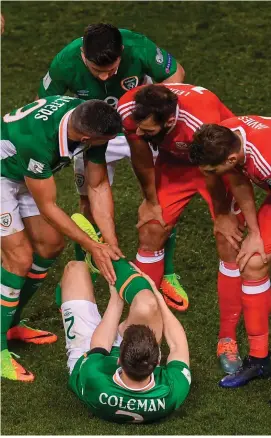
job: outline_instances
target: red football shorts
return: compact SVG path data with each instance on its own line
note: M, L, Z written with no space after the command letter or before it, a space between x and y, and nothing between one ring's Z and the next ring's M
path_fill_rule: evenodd
M158 156L155 164L156 182L156 187L158 199L163 211L163 218L167 224L175 225L183 211L195 194L199 193L207 203L212 217L214 217L213 207L211 197L207 188L204 176L198 167L180 164L168 161ZM239 216L240 211L233 198L230 190L227 190L227 196L232 205L232 212ZM225 186L228 187L225 180ZM242 221L242 217L240 217L240 221Z

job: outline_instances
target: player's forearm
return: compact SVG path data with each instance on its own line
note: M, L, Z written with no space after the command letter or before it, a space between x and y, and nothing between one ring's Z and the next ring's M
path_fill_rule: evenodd
M62 234L68 237L74 241L78 243L90 252L91 252L91 247L96 244L93 240L76 225L65 212L54 203L49 204L40 204L36 201L40 212L51 224L57 230Z
M105 242L111 245L118 245L115 229L114 216L114 205L111 187L110 186L108 180L94 188L88 185L88 195L90 204L90 208L93 218L99 229L102 235Z
M143 157L142 162L138 162L138 160L133 160L132 158L132 163L134 171L139 181L142 191L144 198L148 201L154 205L158 204L157 194L156 193L155 178L155 174L152 155L151 157L151 161L148 166Z
M122 313L123 309L124 302L116 295L111 296L108 305L101 322L95 330L92 337L91 342L91 349L99 347L105 349L110 352L118 331L118 327Z
M163 81L163 83L181 83L184 81L185 75L185 71L183 67L178 63L177 64L177 68L175 73Z
M244 216L246 223L248 229L250 233L260 234L258 223L256 206L255 203L254 193L252 185L248 178L241 174L235 175L234 174L229 177L230 178L231 190L234 198L242 212Z
M227 198L226 189L223 181L222 178L216 175L205 175L205 177L207 188L211 196L214 210L214 215L216 216L226 214L228 214L230 210L230 206L229 201Z
M170 350L170 355L178 351L184 355L184 357L189 356L188 351L188 347L186 335L184 330L179 320L175 317L166 304L161 294L158 296L156 295L160 309L162 317L163 323L163 332L168 345Z

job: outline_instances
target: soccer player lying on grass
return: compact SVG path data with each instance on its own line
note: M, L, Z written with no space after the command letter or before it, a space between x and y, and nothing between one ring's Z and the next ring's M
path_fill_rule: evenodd
M118 422L152 422L167 416L183 403L189 392L191 380L189 365L189 354L186 336L181 324L168 308L153 282L139 272L124 259L113 262L117 277L115 287L110 286L110 300L102 319L99 313L95 300L92 281L87 264L83 262L69 262L65 269L61 283L62 301L61 309L65 331L69 373L69 386L75 393L90 409L93 414L106 420ZM160 344L163 332L170 351L166 366L160 366ZM128 318L119 325L124 303L124 299L130 306Z
M254 378L271 376L271 368L270 353L268 353L269 315L271 308L271 294L269 270L271 259L271 118L267 118L254 115L231 118L218 125L214 124L203 125L195 134L193 143L190 148L190 158L193 163L199 165L203 173L228 174L232 192L241 209L247 225L248 235L244 240L237 258L241 273L242 283L236 293L241 297L246 330L249 344L249 355L244 359L243 364L235 374L223 378L219 384L223 387L236 387L244 385ZM251 181L268 193L257 214Z
M1 127L1 222L2 252L1 281L1 376L13 380L33 381L34 376L15 361L8 350L7 339L17 339L38 344L55 342L57 338L54 334L30 328L20 322L21 310L39 287L46 276L48 270L64 247L64 235L79 243L92 254L99 268L108 281L114 283L115 275L110 258L117 260L121 255L115 232L112 194L108 180L105 159L106 143L117 135L122 126L118 112L105 102L94 100L86 102L67 96L53 96L33 102L4 116ZM53 174L71 162L72 156L82 149L86 149L89 192L92 202L92 212L105 240L109 245L101 247L82 232L56 203L56 186Z
M39 97L44 97L56 94L63 94L68 90L84 100L93 99L101 99L116 108L119 98L129 90L152 79L156 82L183 82L185 72L182 67L170 53L159 47L144 35L125 29L119 29L110 24L102 23L88 25L83 36L71 42L58 53L53 60L47 73L41 82L38 92ZM124 135L120 133L116 138L109 141L106 153L106 158L109 180L112 185L114 170L118 161L124 158L130 158L130 148ZM83 154L78 154L74 160L75 179L80 198L80 211L91 220ZM162 290L171 280L171 275L174 271L173 264L173 259L175 244L175 235L173 231L167 243L165 254L166 259L164 280L162 284ZM75 244L77 259L84 259L83 255L78 244ZM178 284L177 277L174 281ZM152 151L154 156L158 154Z
M241 303L235 296L235 290L240 284L240 275L236 264L231 264L236 259L236 239L241 240L242 234L238 227L238 223L231 205L233 198L219 177L211 175L205 178L198 168L189 161L188 147L192 140L194 132L204 123L216 123L233 116L232 112L223 104L215 94L205 88L186 84L167 84L142 86L125 94L119 101L118 110L121 116L126 136L131 148L133 166L141 184L145 199L139 209L139 249L136 258L137 266L155 280L158 288L164 272L164 247L168 235L175 225L186 206L196 193L200 194L208 204L212 217L215 218L214 227L218 252L221 260L218 276L218 290L220 317L219 343L217 352L223 369L227 372L234 372L241 364L236 342L236 327L241 310ZM188 299L182 288L173 288L168 284L167 289L163 288L164 297L167 304L178 310L185 310L188 305ZM148 143L158 146L159 154L154 167ZM220 229L227 231L226 238L221 234ZM167 228L161 225L162 221Z

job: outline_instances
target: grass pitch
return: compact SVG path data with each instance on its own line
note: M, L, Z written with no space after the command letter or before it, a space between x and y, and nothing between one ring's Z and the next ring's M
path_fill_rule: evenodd
M153 425L127 425L119 426L95 419L67 388L67 377L63 330L60 315L54 303L54 289L67 261L73 257L72 244L68 242L65 252L51 270L46 282L26 310L25 315L34 326L54 331L59 337L59 342L49 346L41 346L12 344L11 349L21 355L21 362L36 374L36 381L32 384L3 381L2 386L2 433L8 435L125 435L231 435L268 435L271 429L271 413L268 401L271 397L271 381L256 381L239 390L221 390L217 384L222 375L218 367L215 355L218 329L218 315L216 289L216 272L218 263L212 232L212 224L204 201L197 196L186 210L179 223L175 258L176 268L190 297L190 308L186 315L178 314L187 332L191 353L192 383L190 396L180 410L164 421ZM2 114L33 100L37 93L39 79L46 73L48 65L56 53L70 41L82 35L84 27L89 23L102 21L143 33L174 54L186 70L186 82L206 87L212 90L236 113L270 115L270 108L271 10L269 2L117 2L12 2L3 1L2 8L6 21L6 29L2 41ZM122 161L118 166L113 187L116 206L116 220L121 246L126 255L131 258L135 255L137 238L135 226L140 196L136 181L128 164ZM74 187L71 169L65 169L57 177L59 204L70 214L77 210L78 200ZM102 312L105 308L109 296L104 280L99 280L96 289L97 301ZM239 338L242 353L246 352L245 331L240 323Z

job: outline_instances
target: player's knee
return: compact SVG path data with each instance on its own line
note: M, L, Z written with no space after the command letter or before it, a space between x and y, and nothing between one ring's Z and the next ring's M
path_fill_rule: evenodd
M160 224L152 223L147 223L140 228L139 233L139 238L140 248L147 251L153 251L162 249L169 234L169 232L164 229Z
M23 277L27 275L27 274L31 268L33 261L33 250L30 244L25 246L14 248L10 251L6 251L2 253L3 267L7 270L15 274Z
M86 265L85 262L81 261L69 261L65 267L64 270L64 275L70 275L74 276L79 274L82 269L85 269Z
M144 290L146 291L141 291L141 294L135 297L133 304L134 306L134 313L138 319L147 321L150 320L155 317L155 316L158 312L158 304L153 292L152 292L148 290Z
M268 263L263 263L261 256L257 255L250 257L242 273L242 277L246 280L259 280L268 275Z
M56 232L51 235L49 235L47 240L42 242L37 242L35 246L35 251L42 257L46 259L52 259L57 257L63 250L65 246L65 242L64 237L60 234Z

